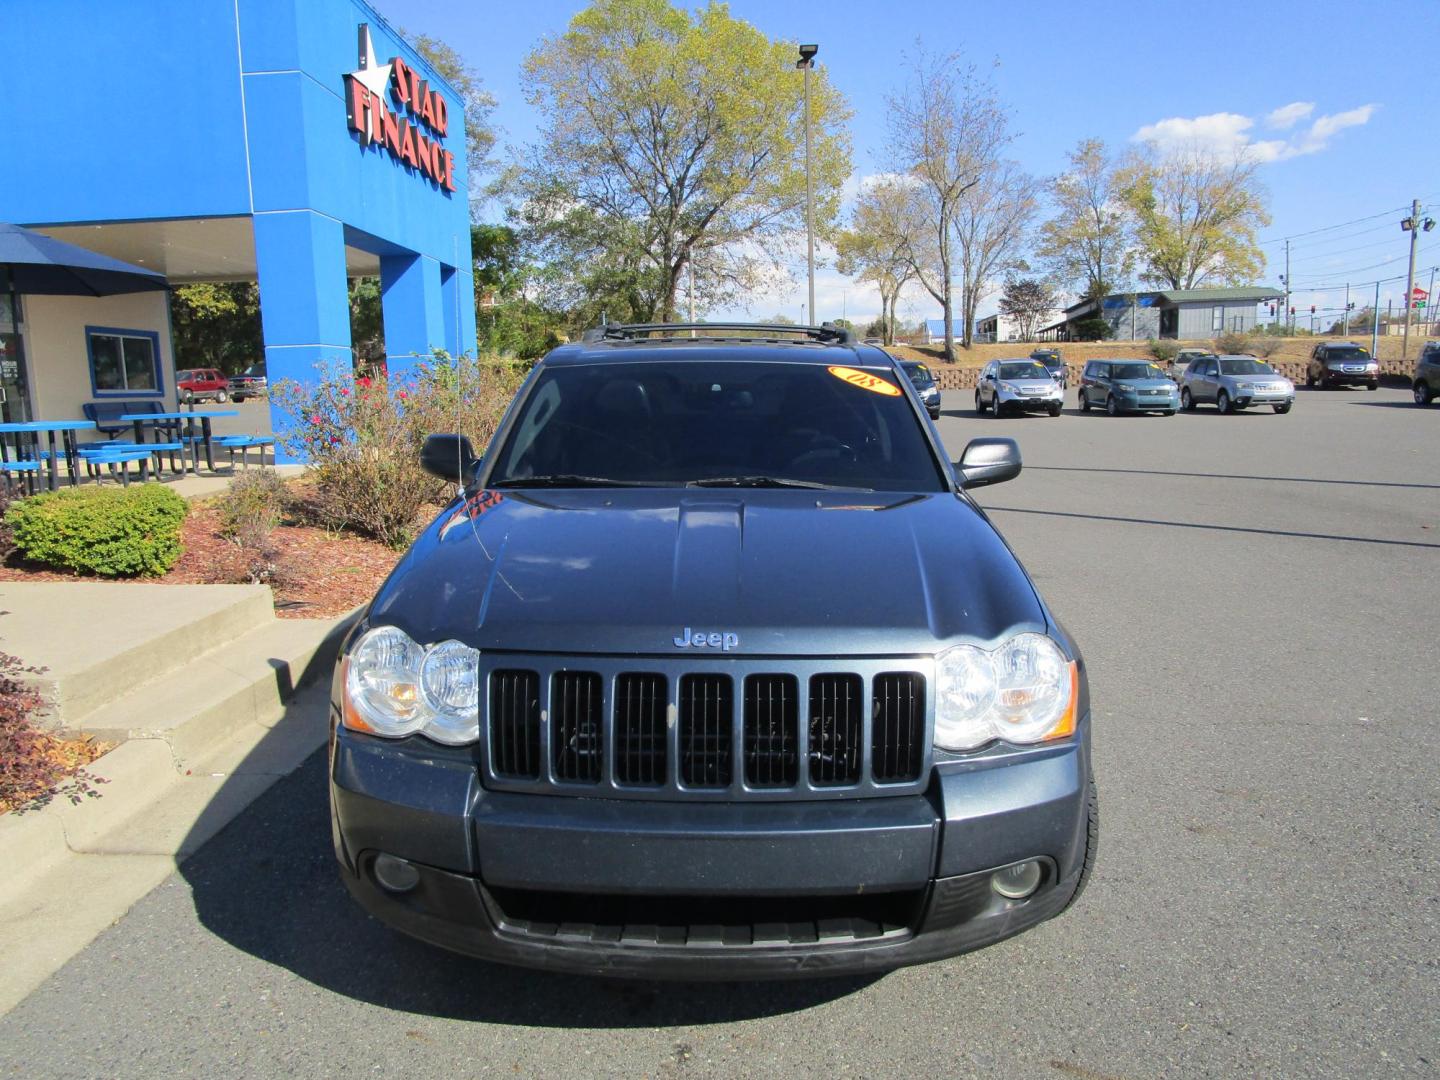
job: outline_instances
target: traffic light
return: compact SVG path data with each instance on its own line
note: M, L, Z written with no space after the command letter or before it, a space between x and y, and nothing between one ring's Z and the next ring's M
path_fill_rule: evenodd
M1316 307L1313 303L1310 307L1310 312L1313 316L1316 312Z
M1291 306L1289 309L1289 313L1291 316L1295 315L1296 311L1295 307Z
M1268 305L1268 312L1269 316L1274 317L1276 314L1276 305L1272 304Z

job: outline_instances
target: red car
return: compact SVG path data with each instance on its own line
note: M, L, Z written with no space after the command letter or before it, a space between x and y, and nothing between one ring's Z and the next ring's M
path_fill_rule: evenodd
M212 399L217 402L226 402L229 397L229 386L227 378L216 369L189 369L176 371L176 382L180 400L187 403L199 400Z

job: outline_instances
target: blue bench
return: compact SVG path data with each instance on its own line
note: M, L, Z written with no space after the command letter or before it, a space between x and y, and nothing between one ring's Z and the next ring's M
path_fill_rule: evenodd
M138 463L141 481L148 480L152 457L152 450L135 447L123 447L106 452L98 452L84 455L84 459L92 469L98 466L108 466L111 476L115 477L119 466L118 475L124 487L128 487L130 476L128 465L132 462Z
M235 460L235 452L239 449L241 456L242 468L247 469L249 464L248 453L249 448L259 448L259 464L263 467L266 447L273 447L276 441L273 437L245 435L228 435L216 438L213 443L227 450L232 471Z
M8 461L0 462L0 473L4 474L7 486L17 480L21 482L27 494L33 494L37 488L41 463L35 460Z
M167 411L165 402L157 399L118 399L87 402L81 406L86 418L95 422L98 430L110 437L134 430L133 425L127 422L121 423L118 418L123 415L141 413L161 413Z

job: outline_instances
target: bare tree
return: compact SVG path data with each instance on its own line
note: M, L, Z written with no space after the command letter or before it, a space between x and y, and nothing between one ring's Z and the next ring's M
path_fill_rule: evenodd
M998 162L983 171L978 182L969 188L958 201L954 222L955 239L958 250L962 284L963 343L967 349L972 345L975 317L980 303L994 287L997 278L1012 270L1027 269L1022 258L1026 230L1036 215L1041 184L1037 179L1023 172L1015 162Z
M920 283L942 306L945 329L944 359L953 360L952 232L961 198L976 185L1012 136L991 84L953 54L933 57L917 45L917 55L911 65L913 80L887 98L889 113L889 141L894 171L911 175L918 181L912 199L913 228L907 236L906 258Z
M880 293L882 305L881 321L884 345L894 344L896 308L901 291L916 275L907 257L908 239L915 184L907 177L885 177L861 189L852 214L851 227L837 235L837 268L840 272L874 284Z

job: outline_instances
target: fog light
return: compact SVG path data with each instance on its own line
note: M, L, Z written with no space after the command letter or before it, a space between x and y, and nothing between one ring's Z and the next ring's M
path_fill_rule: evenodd
M385 889L393 893L405 893L418 885L420 877L418 870L411 864L397 857L382 853L375 858L372 872L378 883Z
M1036 891L1042 880L1042 866L1037 860L1028 860L994 872L991 878L991 885L995 892L1008 899L1017 900L1027 897Z

